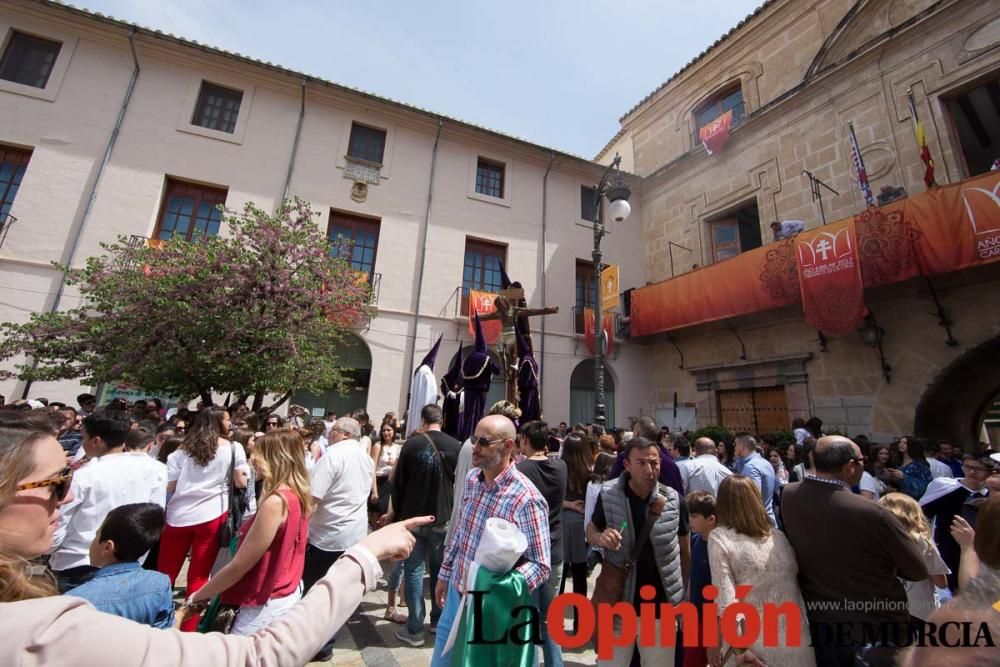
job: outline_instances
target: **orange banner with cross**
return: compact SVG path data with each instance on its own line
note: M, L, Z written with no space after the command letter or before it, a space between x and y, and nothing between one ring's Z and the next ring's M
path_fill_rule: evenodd
M797 241L823 232L834 234L852 224L856 260L863 288L895 283L921 275L931 276L1000 260L1000 172L992 172L877 207L870 208L853 217L809 230L795 237L748 251L728 260L632 291L631 300L631 329L634 336L649 335L803 302ZM857 296L857 284L844 282L842 288ZM846 317L852 321L859 310L855 307Z

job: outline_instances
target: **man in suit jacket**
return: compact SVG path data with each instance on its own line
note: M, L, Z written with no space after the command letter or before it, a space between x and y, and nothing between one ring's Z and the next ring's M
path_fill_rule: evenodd
M854 656L871 637L892 637L891 625L908 622L907 595L897 576L912 581L927 579L928 575L921 550L892 514L879 505L851 492L851 486L858 484L863 471L864 458L855 442L840 436L829 436L818 439L814 452L815 474L800 482L788 485L783 492L781 512L786 534L795 551L799 569L799 581L807 611L818 667L852 665Z

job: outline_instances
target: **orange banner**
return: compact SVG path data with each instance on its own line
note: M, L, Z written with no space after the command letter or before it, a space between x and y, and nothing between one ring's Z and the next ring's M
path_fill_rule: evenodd
M864 288L899 282L920 275L931 276L1000 260L1000 172L993 172L865 211L857 216L805 232L802 236L824 231L832 233L853 221L856 253ZM795 237L754 249L728 260L632 291L631 328L634 336L649 335L802 302Z
M733 114L732 110L728 110L723 114L703 127L699 131L699 136L707 153L711 155L722 150L728 142L729 136L729 130L731 126Z
M474 317L477 313L481 316L497 311L494 301L498 295L492 293L482 292L470 289L468 317L470 334L475 338ZM499 320L480 321L486 343L493 346L499 339L502 332L502 322Z
M802 302L806 323L818 330L832 334L842 334L856 329L867 313L855 235L855 220L850 219L794 236Z

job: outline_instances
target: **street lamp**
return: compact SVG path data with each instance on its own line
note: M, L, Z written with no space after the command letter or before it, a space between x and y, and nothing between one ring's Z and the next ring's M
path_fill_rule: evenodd
M594 213L592 217L593 222L594 246L592 255L595 292L594 314L595 340L594 366L595 372L594 383L595 391L594 422L604 430L606 423L606 410L604 390L604 332L601 303L601 277L602 259L601 242L605 233L602 199L607 198L609 203L607 212L611 220L617 223L624 222L632 212L628 201L631 191L626 185L619 169L621 157L617 154L602 176L598 184L594 186ZM615 183L610 183L613 174Z
M885 331L877 322L873 313L870 310L858 330L858 332L864 344L877 349L879 354L881 369L883 377L887 384L891 382L891 366L887 363L882 345Z

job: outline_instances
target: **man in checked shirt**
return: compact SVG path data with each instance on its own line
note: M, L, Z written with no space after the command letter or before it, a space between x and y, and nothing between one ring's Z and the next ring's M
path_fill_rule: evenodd
M527 537L528 547L515 569L522 573L530 590L545 584L550 572L551 562L547 503L538 490L511 462L515 446L516 430L513 423L503 415L490 415L479 421L472 436L473 448L472 460L473 466L466 478L461 501L462 510L450 541L446 547L434 594L443 610L438 623L431 667L447 667L452 656L442 657L442 653L458 610L468 568L472 561L489 517L498 517L514 523Z

